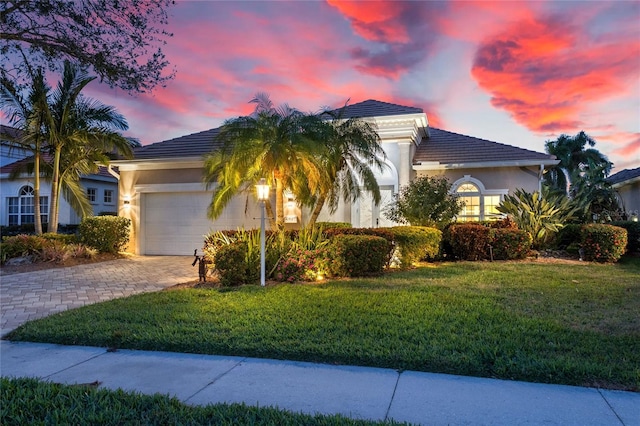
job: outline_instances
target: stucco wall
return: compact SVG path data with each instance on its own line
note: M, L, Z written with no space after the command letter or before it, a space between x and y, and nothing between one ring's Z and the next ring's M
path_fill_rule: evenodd
M419 170L416 176L445 176L451 184L467 175L482 182L486 190L497 190L508 189L510 194L518 188L521 188L528 192L533 192L539 190L538 170L534 167L525 168L517 167L507 167L503 168L489 168L442 170Z
M621 187L617 189L619 195L623 202L625 212L630 215L634 213L638 216L640 216L640 181L638 181Z

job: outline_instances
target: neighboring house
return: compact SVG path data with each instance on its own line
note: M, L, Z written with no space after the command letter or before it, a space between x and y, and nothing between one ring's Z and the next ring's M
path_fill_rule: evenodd
M640 215L640 167L633 169L625 169L608 177L607 180L616 191L618 195L622 205L621 207L630 220L637 220Z
M387 168L377 176L382 194L382 202L377 207L367 193L353 204L341 204L333 215L323 212L318 220L347 221L358 227L392 226L396 225L384 217L383 208L394 199L400 187L409 184L417 175L446 176L453 185L452 190L463 196L466 206L457 220L486 220L497 214L495 208L506 194L520 188L530 192L539 190L545 168L559 163L553 156L429 127L427 116L422 109L371 100L347 106L343 118L360 117L376 123L386 157ZM212 230L235 229L239 227L254 228L259 226L259 208L253 196L238 195L216 221L207 219L207 208L211 200L212 192L206 190L202 180L203 155L219 148L213 141L219 129L212 129L138 148L133 159L113 161L120 169L120 186L119 215L132 218L133 230L129 250L139 254L172 255L188 255L203 245L203 236ZM310 212L294 208L295 200L287 199L284 208L296 214L287 221L304 224Z
M2 141L0 176L0 226L21 225L34 223L34 182L33 175L24 175L14 180L9 179L11 173L24 162L32 161L31 152L13 146L6 141ZM86 190L95 215L103 213L117 213L118 193L118 182L116 173L111 174L106 167L100 167L99 173L81 177L81 184ZM62 196L59 205L59 223L63 225L74 225L80 223L80 218ZM48 222L51 187L50 183L41 178L40 185L40 210L43 223ZM17 130L6 126L1 126L0 133L3 137L15 137Z

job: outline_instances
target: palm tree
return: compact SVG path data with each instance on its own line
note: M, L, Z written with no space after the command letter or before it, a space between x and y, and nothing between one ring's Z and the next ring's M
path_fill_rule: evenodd
M43 112L40 106L45 103L50 89L46 83L42 69L34 71L29 68L32 80L27 96L23 97L15 84L4 75L0 80L0 99L3 110L7 113L10 123L19 130L19 134L12 141L16 146L30 151L33 155L33 163L25 164L25 169L16 170L13 176L17 176L24 172L33 173L34 179L34 224L36 234L41 235L43 231L40 208L40 192L41 162L44 145L46 141Z
M594 148L585 148L587 146L594 147L597 142L582 130L575 136L560 135L557 140L545 142L546 153L556 156L560 163L550 169L545 175L546 184L551 188L570 195L572 186L579 186L582 181L598 180L607 176L611 171L613 165L607 157Z
M312 193L319 186L321 177L321 168L316 155L320 148L319 133L325 129L319 117L309 114L304 114L286 105L278 108L274 108L267 94L260 93L249 102L257 104L253 114L225 121L215 140L221 144L221 149L205 156L204 181L208 187L216 185L208 211L209 218L216 219L235 195L240 192L252 189L252 185L258 182L260 178L265 178L271 186L275 185L276 201L276 210L275 219L270 203L266 203L271 229L284 224L283 203L285 189L290 189L297 195L310 188Z
M331 213L335 212L341 199L347 202L355 202L360 196L363 188L371 193L376 206L381 200L380 190L372 166L381 171L385 166L386 155L380 144L380 138L373 124L358 118L342 119L347 105L337 112L325 111L322 115L331 117L332 121L324 122L328 129L321 153L321 160L323 167L324 179L314 195L314 207L307 226L313 226L326 203Z
M39 105L43 117L48 151L52 158L50 166L51 180L50 232L57 232L59 212L59 197L63 188L65 197L85 216L89 211L90 207L80 186L80 175L97 171L96 160L104 164L109 163L105 153L114 151L130 158L132 154L129 140L121 135L117 130L126 130L128 125L125 119L112 107L82 96L81 91L94 79L79 67L66 61L64 65L63 77L47 101Z

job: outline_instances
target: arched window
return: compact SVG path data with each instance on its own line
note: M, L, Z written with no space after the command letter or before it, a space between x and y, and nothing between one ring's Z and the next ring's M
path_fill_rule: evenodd
M496 219L502 217L502 214L496 210L504 195L508 193L508 189L500 190L486 190L482 182L477 179L473 178L469 175L467 175L452 184L452 192L457 194L465 204L462 210L457 216L457 221L476 221Z
M34 191L32 187L26 184L25 186L21 187L17 197L7 197L8 221L8 225L21 225L33 223L35 222L34 210ZM44 196L40 196L40 205L41 219L42 223L48 223L48 197Z

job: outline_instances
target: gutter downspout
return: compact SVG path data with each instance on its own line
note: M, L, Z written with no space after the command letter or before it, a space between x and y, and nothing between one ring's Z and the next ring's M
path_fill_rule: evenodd
M544 169L544 164L540 164L539 176L538 187L538 191L541 196L542 194L542 184L544 173L545 167Z
M107 172L119 181L120 179L120 175L113 170L112 167L113 167L110 163L107 167Z

